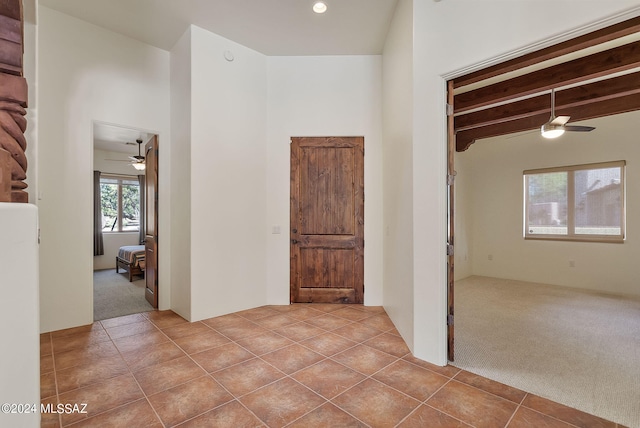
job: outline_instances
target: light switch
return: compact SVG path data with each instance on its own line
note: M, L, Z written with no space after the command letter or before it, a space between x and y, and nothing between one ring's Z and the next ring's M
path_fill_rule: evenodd
M272 227L272 234L280 234L281 232L281 230L280 225L275 225L273 226Z

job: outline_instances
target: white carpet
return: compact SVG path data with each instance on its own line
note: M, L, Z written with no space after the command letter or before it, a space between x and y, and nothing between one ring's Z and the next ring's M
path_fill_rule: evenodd
M455 282L455 366L500 382L630 427L640 428L640 299L626 298L564 287L474 276Z
M141 279L128 282L128 273L116 273L114 269L94 271L94 321L112 318L130 314L144 312L153 310L153 307L145 300L145 280Z

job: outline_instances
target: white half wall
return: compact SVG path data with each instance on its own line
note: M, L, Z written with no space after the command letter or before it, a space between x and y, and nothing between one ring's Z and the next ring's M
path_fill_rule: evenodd
M465 167L458 172L465 177L466 206L472 223L469 246L473 248L472 274L590 289L607 293L640 296L640 264L636 263L640 256L640 239L637 221L640 217L640 151L636 136L640 135L640 113L634 112L581 122L597 129L589 133L567 133L555 140L546 140L536 133L510 138L505 137L482 140L475 143L465 152L458 154L458 158L464 158ZM623 244L527 240L523 239L523 170L594 163L626 159L626 196L627 238Z
M38 209L32 204L0 203L0 270L1 274L0 287L0 334L4 345L0 357L0 403L23 405L32 404L40 406L40 354L38 278ZM24 413L12 413L0 412L0 425L4 427L29 428L40 427L40 415L39 411Z
M169 182L169 156L162 156L162 150L169 150L169 53L40 6L38 18L38 81L37 86L38 106L38 186L41 235L40 258L41 328L44 332L93 323L92 252L92 222L93 120L142 129L159 134L160 158L160 234L162 241L159 251L160 308L169 307L168 254L161 249L170 247L169 220L170 193Z
M266 176L266 130L267 100L266 57L241 45L192 25L191 30L191 303L191 321L198 320L250 308L266 305L266 215L267 197L265 184Z
M365 196L364 305L382 305L382 207L381 56L324 56L320 57L271 57L267 58L268 70L268 126L267 131L266 218L263 231L266 235L267 299L269 304L288 304L290 297L289 289L290 189L290 147L291 137L302 136L364 136L365 152L364 160ZM280 227L281 234L273 234L272 230L274 226Z

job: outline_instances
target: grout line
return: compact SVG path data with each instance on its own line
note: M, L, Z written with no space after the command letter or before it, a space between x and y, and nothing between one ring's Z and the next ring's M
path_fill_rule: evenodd
M144 397L131 401L92 415L89 417L79 420L67 425L63 425L62 420L62 414L58 414L60 427L69 426L80 423L97 416L123 407L141 400L145 399L158 419L161 424L162 420L157 413L149 401L146 394L133 374L128 364L122 355L122 353L116 345L107 331L108 339L114 347L125 365L127 369L127 372L99 381L65 392L66 393L74 391L94 385L125 374L129 374L137 385ZM56 371L56 390L57 388L57 369ZM56 394L57 399L59 402L59 393ZM54 360L54 368L55 366L55 358Z
M506 423L504 427L508 427L518 411L521 407L521 403L520 405L519 403L511 415L509 419Z
M55 401L57 405L60 401L59 399L60 393L59 395L58 377L56 365L56 361L54 352L53 341L53 335L49 332L49 345L51 349L51 353L53 369L55 389ZM62 415L58 413L57 417L60 427L62 427ZM39 401L42 402L42 397ZM41 417L42 419L42 414Z
M519 404L520 406L524 406L524 404L523 404L525 400L530 394L529 392L524 391L525 393Z
M475 427L471 423L467 422L464 421L455 416L450 414L443 410L437 408L427 403L422 404L433 409L438 412L443 414L470 427Z
M464 424L470 426L474 426L469 423L462 420L455 416L450 414L443 409L439 409L431 405L428 401L432 398L447 385L453 381L453 377L449 378L445 376L444 377L448 379L445 383L438 388L430 395L415 409L410 414L414 413L418 409L422 406L428 406L436 411L454 419ZM408 414L405 419L409 417ZM440 373L432 372L438 374Z
M530 407L524 404L526 397L533 394L527 392L525 396L519 405L517 409L521 408L521 407L534 412L561 422L570 426L573 427L579 428L580 426L559 418L550 414L541 411ZM586 413L579 410L571 408L572 409L590 416L597 416Z
M493 396L499 399L506 401L506 402L515 404L519 406L518 402L513 401L504 397L491 392L476 386L467 383L462 381L455 378L451 378L451 381L454 381L463 385L482 392ZM525 392L526 394L526 391L522 391Z
M160 416L149 400L148 396L140 384L139 380L135 376L130 366L127 362L122 353L113 340L112 341L114 346L118 352L118 353L123 360L127 366L128 372L133 379L136 384L143 395L143 399L147 402L153 412L160 423L164 425ZM124 405L130 404L129 402ZM160 332L163 334L165 332Z
M368 425L359 419L331 401L333 399L354 387L370 377L365 374L360 372L332 359L328 356L322 353L308 347L301 343L301 342L323 334L330 333L350 341L354 343L353 345L339 352L332 354L333 356L346 351L364 343L364 341L357 342L339 335L335 333L331 333L335 330L356 323L360 323L360 321L356 321L345 319L348 323L342 326L328 330L307 322L310 319L327 315L328 313L325 312L316 316L297 321L290 325L298 324L302 322L311 326L324 330L323 332L315 335L309 336L299 340L295 340L276 332L275 329L266 329L270 332L286 338L292 341L292 343L274 350L268 352L261 355L257 355L253 352L234 341L236 344L254 355L262 361L279 371L284 373L285 377L278 379L263 386L236 398L242 405L240 398L287 378L299 385L310 391L315 395L321 398L323 402L314 408L306 412L286 425L289 425L302 418L321 407L329 403L344 412L348 414L356 420L368 426ZM359 382L346 389L331 399L328 399L293 377L297 373L321 363L321 361L330 360L366 377ZM310 365L307 365L289 374L284 372L277 367L262 358L261 357L295 344L301 346L325 358ZM383 367L374 373L374 374L401 358L396 357L396 360ZM380 334L366 340L370 340L385 333L384 331ZM380 352L384 352L371 347L370 348ZM280 329L284 327L284 326L277 328Z
M210 378L230 395L233 399L214 407L210 408L205 411L179 423L179 424L183 424L190 420L197 418L209 412L236 401L238 403L248 411L261 422L264 423L254 412L249 409L240 401L238 397L234 394L226 387L216 379L215 379L212 374L234 366L238 365L250 360L251 358L213 372L209 372L194 359L192 358L192 354L190 354L180 347L172 338L167 336L172 343L179 349L196 365L205 372L205 376ZM207 324L203 323L213 331L221 335L231 342L226 343L201 351L203 352L233 343L241 347L250 353L257 357L254 353L238 344L234 341L214 328ZM150 405L160 420L162 422L153 405L149 402ZM159 392L158 393L166 391L179 385L176 385ZM182 385L195 380L194 378L188 381L181 384Z
M412 355L410 351L409 353L404 356L403 355L403 360L410 364L414 365L415 366L429 371L440 376L444 377L448 379L452 379L459 374L461 370L459 368L458 370L455 374L451 376L441 373L437 371L420 365L406 359L404 358L408 355L414 356ZM455 366L450 366L453 367Z
M111 340L113 345L116 349L118 353L127 367L128 373L131 376L141 392L143 396L140 400L145 400L149 406L159 422L164 426L164 424L160 416L154 407L149 400L147 393L145 392L137 378L136 378L132 369L130 365L124 357L123 352L120 350L112 338ZM158 326L153 323L152 324L156 327L160 333L166 337L170 341L172 341ZM118 408L123 407L132 403L139 401L139 400L135 400L117 407ZM114 410L115 408L108 410L109 411ZM152 322L151 320L148 321Z
M75 421L69 424L59 426L63 427L70 427L84 423L88 420L98 416L115 410L120 409L128 405L141 401L145 400L145 397L140 397L140 398L127 402L112 408L95 414L89 417ZM158 417L158 421L162 424L162 420ZM152 409L155 414L155 411L152 407Z
M143 370L156 364L160 364L187 356L204 374L195 378L156 392L150 395L157 394L207 376L226 391L233 398L215 407L209 408L203 412L179 423L182 424L235 401L262 423L268 425L242 402L241 398L267 387L287 378L310 391L322 399L322 403L287 423L287 426L303 418L323 406L330 404L363 424L368 425L335 403L334 400L366 381L370 379L420 403L397 423L399 424L406 420L420 408L424 405L466 424L467 423L447 413L432 406L427 402L447 385L453 381L458 382L475 389L489 394L508 402L516 403L517 406L505 426L510 424L520 408L523 407L562 422L575 426L567 422L524 405L524 401L529 394L526 390L523 398L518 403L496 394L456 379L462 371L459 367L457 372L451 376L443 374L405 359L410 352L399 357L371 346L365 343L389 333L392 329L384 331L364 340L354 340L335 333L338 329L356 324L381 331L377 328L364 323L363 321L382 314L381 312L366 312L368 316L358 320L343 318L335 314L336 311L318 311L318 314L303 319L299 319L291 317L294 321L290 324L272 328L267 328L256 321L272 316L288 316L286 312L274 311L273 315L267 315L253 320L241 315L235 314L238 318L249 322L271 333L291 341L292 342L259 355L239 343L250 339L258 334L241 337L235 340L208 324L204 323L205 320L197 321L228 340L229 342L208 348L193 354L189 353L177 344L174 339L167 335L163 330L182 324L168 325L163 329L144 314L145 319L137 322L151 322L155 329L161 333L167 340L179 349L183 355L166 361L162 361L139 369ZM399 361L402 361L445 378L446 382L437 389L424 400L420 400L373 377ZM293 377L295 374L328 360L341 365L363 376L361 380L347 388L330 399L323 396ZM245 363L255 358L267 364L283 374L283 376L244 394L237 396L233 394L212 375L216 373ZM368 375L335 360L336 356L355 348L362 344L377 352L381 352L394 358L392 361ZM291 373L286 373L261 357L294 345L298 345L323 357L320 361L304 366ZM232 343L254 356L250 358L212 372L206 370L191 356L224 346ZM109 332L100 321L96 321L107 334L108 340L116 349L117 353L126 365L126 373L131 376L142 393L142 397L90 416L92 418L137 402L144 398L160 422L164 424L158 413L149 400L150 396L143 390L131 367L124 357L123 353L115 343L115 339L125 339L134 335L112 338ZM331 334L354 343L353 345L332 354L326 355L307 346L301 342L317 337L323 334ZM300 339L293 339L275 331L304 322L308 325L323 331ZM318 318L327 315L333 315L349 322L339 327L328 329L309 323L311 319ZM58 371L56 363L56 357L53 347L53 335L49 332L49 345L51 349L51 354L55 386L55 398L58 402L60 397L58 382ZM64 393L69 392L90 386L97 383L111 379L116 376L98 381ZM62 422L61 415L58 415L58 422L62 428ZM71 425L84 421L88 418L73 422ZM197 333L179 337L189 337ZM149 332L142 332L136 334L145 334ZM353 310L361 310L354 307ZM118 376L125 374L121 372Z

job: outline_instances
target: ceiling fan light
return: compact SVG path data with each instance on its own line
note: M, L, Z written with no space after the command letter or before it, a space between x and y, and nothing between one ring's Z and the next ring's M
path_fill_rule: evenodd
M141 171L145 170L146 166L145 163L133 163L132 165L136 170Z
M321 14L326 12L327 10L327 6L325 2L321 1L318 1L314 3L313 7L313 11L316 13Z
M558 137L565 133L565 129L561 126L552 125L547 123L541 127L541 133L542 137L549 139L553 139Z

